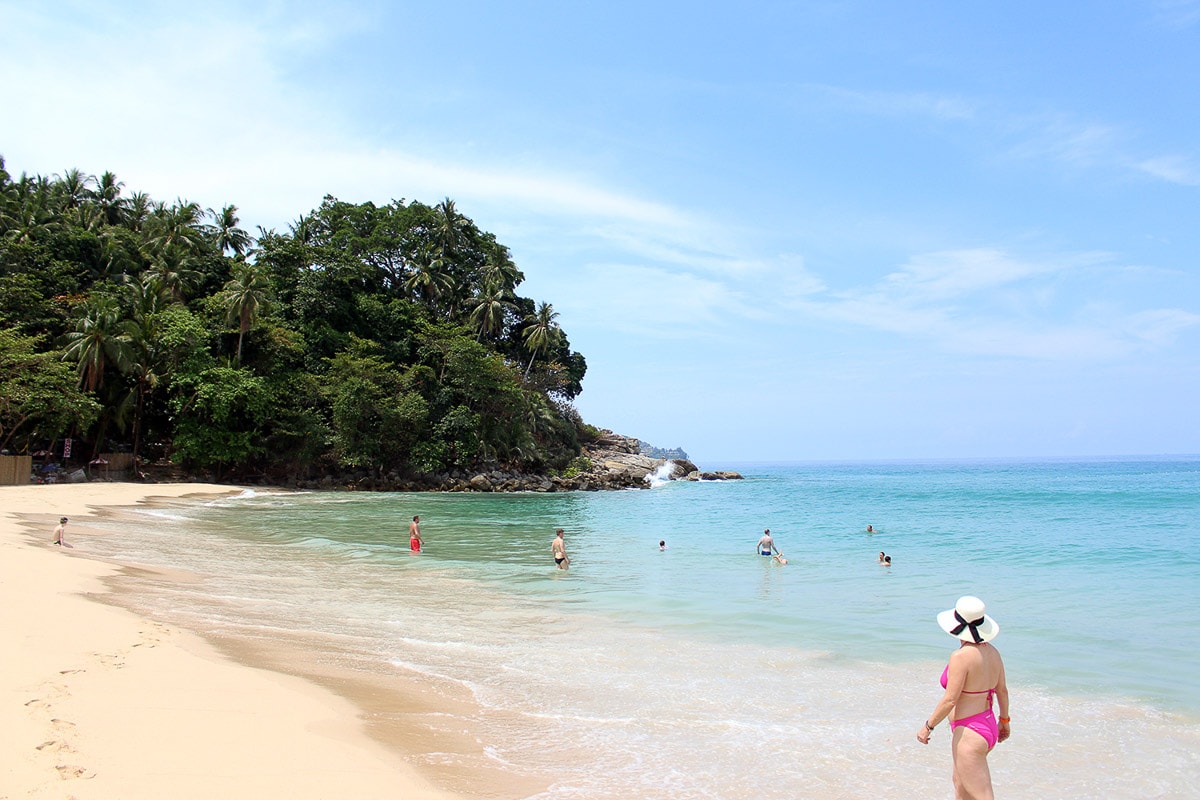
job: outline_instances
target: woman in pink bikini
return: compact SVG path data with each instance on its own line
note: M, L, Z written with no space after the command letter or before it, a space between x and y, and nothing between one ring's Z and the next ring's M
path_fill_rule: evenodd
M957 601L955 608L938 614L937 620L942 629L961 641L959 650L952 654L940 680L946 692L917 734L917 740L926 745L933 731L942 720L949 717L952 734L953 780L956 800L992 800L993 792L987 758L988 752L999 742L1005 741L1010 736L1009 699L1003 663L999 652L989 643L999 632L999 625L985 613L985 605L978 597L964 596ZM993 697L998 705L999 718L993 710Z

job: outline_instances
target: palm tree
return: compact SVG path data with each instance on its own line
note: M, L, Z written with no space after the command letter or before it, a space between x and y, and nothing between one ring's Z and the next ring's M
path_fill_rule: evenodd
M128 355L122 371L134 378L134 386L122 402L120 411L125 414L132 413L132 455L135 474L139 471L140 449L143 424L149 399L159 384L162 359L160 351L161 333L161 317L159 312L171 303L170 294L156 277L152 276L143 281L126 280L126 297L132 308L132 318L122 325L128 340Z
M312 216L300 215L295 222L289 224L289 230L292 236L295 240L307 245L313 243L316 233L317 225Z
M128 367L131 354L127 320L122 320L120 309L115 299L99 295L88 303L84 315L76 322L76 330L66 334L67 346L63 354L63 360L77 360L81 387L92 393L102 385L106 367L112 365L123 371Z
M547 350L551 343L555 342L560 334L560 328L556 321L559 315L554 310L552 304L541 302L538 307L535 314L527 316L525 320L528 324L523 329L522 333L525 344L532 354L524 375L527 380L531 368L538 353Z
M267 275L255 265L242 262L235 268L233 276L225 285L220 296L226 311L226 323L232 325L237 323L239 331L237 351L237 365L241 364L243 338L260 314L266 310L270 301L270 285Z
M91 197L91 186L95 180L93 176L87 175L77 169L73 168L66 171L55 185L57 195L61 198L63 208L72 209L81 205Z
M153 277L157 278L174 299L182 301L186 298L189 292L200 280L200 273L190 268L193 259L179 247L169 247L153 257L150 266L142 275L143 280Z
M485 281L492 280L497 281L511 292L524 280L524 275L516 266L507 247L494 242L486 249L486 261L481 271Z
M201 232L203 215L198 204L179 200L171 207L159 206L148 221L150 236L147 242L153 254L161 254L172 248L177 248L187 253L195 252L202 240Z
M153 203L149 195L143 192L134 192L123 205L124 211L124 222L133 232L140 232L150 217L153 209Z
M213 235L216 243L222 252L231 251L237 256L244 255L252 243L252 239L246 231L238 226L240 221L237 215L237 206L230 204L217 211L211 208L207 210L208 215L212 218L215 224L211 226L206 226L207 231Z
M124 277L125 287L125 299L128 307L132 307L134 318L139 320L153 315L166 308L172 303L173 299L170 289L164 283L161 276L148 272L138 281L127 275Z
M125 205L120 197L124 184L116 178L115 174L110 171L105 171L99 179L94 195L95 201L107 225L120 225L125 217Z
M505 311L517 308L509 299L511 295L504 287L493 281L488 281L484 286L479 295L472 299L472 309L469 316L469 321L477 329L477 342L485 335L493 336L502 329Z
M441 256L445 259L452 259L456 251L461 244L466 232L471 224L470 220L457 211L454 201L447 197L435 207L436 222L435 232L441 252Z
M89 203L72 207L66 217L72 227L94 232L100 229L105 220L99 207Z
M119 237L109 235L112 229L108 229L100 234L100 262L103 268L101 275L112 278L127 276L135 272L139 264L133 252L127 248Z
M453 277L445 270L446 263L442 258L435 256L428 248L421 252L418 258L411 263L412 271L405 282L405 288L425 299L431 306L443 295L452 291L454 287Z
M40 176L31 179L23 175L19 181L12 185L11 199L8 204L11 210L6 212L2 221L5 238L21 243L31 241L40 233L53 231L61 227L61 216L55 208L52 186L48 179Z

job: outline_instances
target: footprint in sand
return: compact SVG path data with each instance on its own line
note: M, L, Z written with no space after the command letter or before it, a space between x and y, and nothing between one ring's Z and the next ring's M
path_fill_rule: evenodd
M45 710L51 708L54 701L71 696L67 686L60 684L46 682L39 686L38 690L41 696L29 700L24 703L25 707L37 710ZM0 800L4 800L1 795Z
M108 667L119 669L125 666L124 657L120 654L95 654L102 665Z
M71 669L61 670L58 672L62 675L66 675L84 672L86 672L86 669L79 668L81 669Z
M165 626L155 624L152 630L145 630L139 631L142 641L132 647L144 646L153 647L160 643L163 638L170 635L170 630Z
M67 765L57 765L56 769L64 780L73 779L90 779L96 776L94 772L84 767L73 765Z
M68 730L75 727L75 723L58 718L54 718L50 721L55 727L61 730Z
M39 745L34 748L40 751L53 752L74 752L73 748L65 742L57 740L49 740Z

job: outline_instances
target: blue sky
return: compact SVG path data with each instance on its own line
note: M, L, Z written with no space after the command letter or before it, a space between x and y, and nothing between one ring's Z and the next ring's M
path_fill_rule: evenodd
M1200 0L1150 0L1093 4L997 3L603 3L582 10L565 3L18 3L0 0L0 151L14 172L113 171L131 188L211 206L237 203L246 227L282 228L329 193L349 201L453 198L463 212L510 247L527 278L521 294L553 303L573 345L590 363L578 406L588 421L663 446L682 446L705 467L736 461L1200 453Z

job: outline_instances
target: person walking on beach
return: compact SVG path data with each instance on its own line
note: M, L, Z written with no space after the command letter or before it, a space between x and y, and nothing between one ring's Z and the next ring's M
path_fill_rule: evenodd
M423 538L421 537L419 524L420 520L420 516L414 516L410 525L410 551L416 553L420 553L423 543Z
M769 529L765 529L763 535L757 543L757 551L760 555L769 557L773 555L782 555L776 546L772 537Z
M55 545L71 547L64 539L65 529L68 522L68 518L64 516L60 520L59 524L55 527L53 543Z
M959 599L954 608L937 614L937 622L942 629L960 640L960 647L950 658L941 678L945 693L917 734L918 741L927 745L933 731L943 719L950 718L953 769L952 774L956 800L991 800L994 796L987 756L992 748L1010 737L1009 696L1003 662L999 653L989 642L999 633L999 625L985 613L985 604L978 597L964 596ZM998 705L999 718L992 711L993 697Z
M552 553L557 567L564 570L568 569L570 561L566 551L564 538L564 529L558 528L552 544Z

